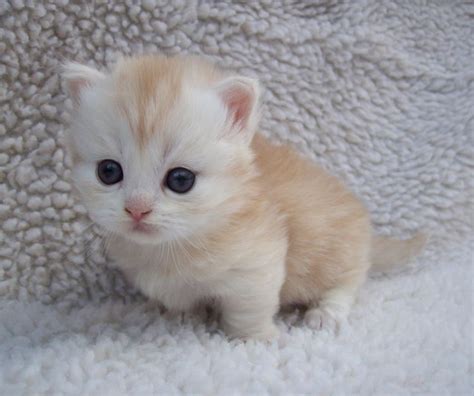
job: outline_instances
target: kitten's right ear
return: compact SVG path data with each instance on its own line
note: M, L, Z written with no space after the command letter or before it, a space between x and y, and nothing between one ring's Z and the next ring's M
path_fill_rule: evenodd
M64 64L62 70L62 75L66 82L68 91L75 104L78 105L80 102L81 95L84 89L89 86L93 86L96 82L104 78L106 76L99 71L90 67L74 62L69 62Z

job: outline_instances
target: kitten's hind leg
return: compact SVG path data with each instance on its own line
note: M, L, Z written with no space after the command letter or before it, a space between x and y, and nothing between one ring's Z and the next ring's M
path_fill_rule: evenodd
M347 283L347 281L328 290L322 294L318 302L308 308L305 314L304 320L307 326L313 329L318 330L326 329L338 332L341 323L345 321L353 304L360 285L365 277L365 275L360 274Z

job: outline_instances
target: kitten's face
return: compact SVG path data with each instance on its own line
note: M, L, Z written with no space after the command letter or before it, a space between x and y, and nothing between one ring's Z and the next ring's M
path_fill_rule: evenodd
M93 220L109 231L140 243L152 243L191 238L209 230L240 207L245 184L253 176L251 152L248 147L255 121L256 88L250 80L236 77L220 81L202 79L192 62L186 65L186 59L175 63L153 58L125 62L112 75L104 76L93 70L76 65L70 65L66 72L70 90L76 103L69 140L74 162L73 175L74 183Z

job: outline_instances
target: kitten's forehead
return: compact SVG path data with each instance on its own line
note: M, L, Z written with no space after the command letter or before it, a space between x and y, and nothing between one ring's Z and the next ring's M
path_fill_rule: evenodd
M197 59L190 59L155 57L150 56L126 60L119 63L112 76L115 85L117 105L126 120L139 146L143 148L153 135L162 131L172 111L177 105L186 85L209 86L219 80L219 74L213 66Z

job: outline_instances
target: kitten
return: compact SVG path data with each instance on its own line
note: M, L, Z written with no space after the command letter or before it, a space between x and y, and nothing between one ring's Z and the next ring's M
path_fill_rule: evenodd
M197 58L172 58L146 56L121 60L109 75L76 63L66 65L64 75L75 106L72 123L68 136L70 152L73 159L73 178L92 219L108 231L107 244L108 254L131 282L150 298L158 300L172 311L186 311L209 301L217 301L220 309L222 326L231 337L269 339L278 334L273 318L280 307L301 304L309 306L304 319L313 329L336 324L346 317L358 289L365 279L371 265L391 265L404 260L419 250L423 242L421 236L405 242L377 238L373 236L367 211L358 199L336 179L286 146L274 146L256 132L259 115L259 86L256 80L226 73Z

